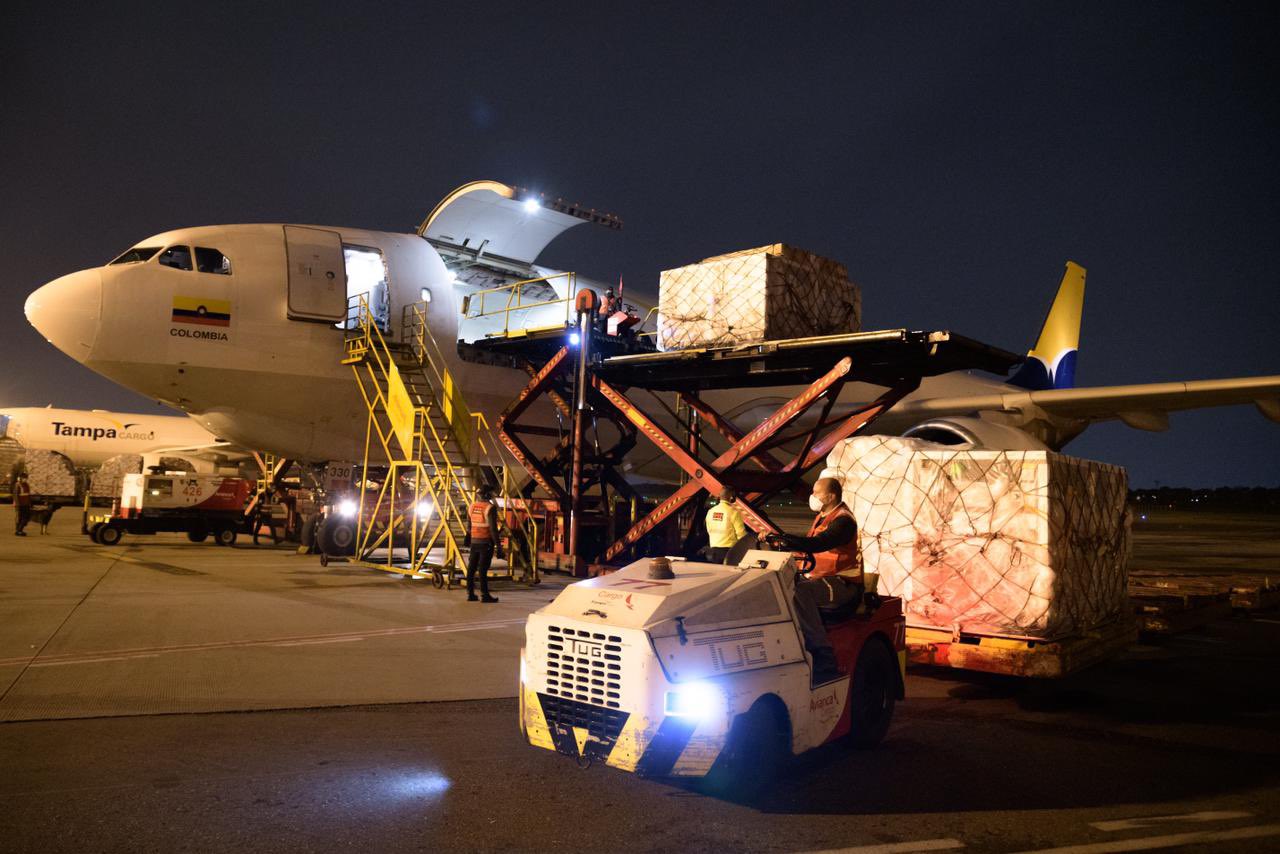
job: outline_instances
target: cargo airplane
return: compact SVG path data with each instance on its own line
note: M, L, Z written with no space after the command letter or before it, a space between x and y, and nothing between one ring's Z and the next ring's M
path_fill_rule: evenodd
M26 317L55 347L113 381L190 414L208 431L244 447L269 449L296 459L320 462L361 459L367 413L348 368L339 364L350 296L366 292L378 321L394 339L402 307L426 301L431 332L444 346L447 366L473 409L484 412L492 423L528 380L519 372L462 360L449 343L485 332L465 329L464 307L484 289L557 273L535 263L545 247L562 232L586 221L617 228L616 218L558 200L548 200L497 182L481 181L462 186L444 198L413 234L291 224L226 225L177 229L145 239L102 267L71 273L38 288L26 301ZM1082 388L1073 385L1086 271L1070 262L1039 339L1017 372L1007 378L960 372L928 378L875 424L876 431L993 449L1058 449L1095 421L1118 419L1140 430L1166 430L1170 411L1202 407L1254 403L1268 419L1280 421L1280 376ZM713 405L748 422L775 400L755 390L721 394ZM841 408L879 395L877 388L848 384L841 396ZM552 278L546 296L570 297ZM517 327L528 315L509 318Z
M0 410L0 443L13 443L25 450L44 450L61 454L78 467L93 467L119 455L142 455L193 450L212 451L226 445L187 416L175 415L152 415L110 412L103 410L77 410L48 407L13 407Z

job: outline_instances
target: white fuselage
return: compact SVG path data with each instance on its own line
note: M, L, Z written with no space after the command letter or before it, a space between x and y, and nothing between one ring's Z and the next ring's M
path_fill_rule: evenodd
M188 413L212 434L237 445L309 461L360 460L364 450L367 410L349 367L342 365L344 332L340 327L347 297L367 291L386 319L385 337L398 340L403 308L429 297L428 324L470 409L484 413L491 425L529 379L521 371L463 361L455 351L463 297L477 288L457 280L429 241L417 235L320 226L255 224L197 227L168 231L143 241L115 263L66 275L38 289L26 302L27 318L51 343L86 366L120 384ZM962 373L929 378L875 425L878 432L900 432L929 417L928 399L1009 389L996 379ZM718 410L748 426L795 393L784 389L711 391L705 398ZM311 244L299 246L299 235L325 236L341 247L328 273ZM840 397L851 405L875 398L883 389L851 383ZM1009 448L1044 447L1030 434L1014 429L998 439ZM316 317L315 305L337 299L340 316ZM648 473L656 478L674 474L674 467L656 457Z
M53 451L66 457L76 466L96 466L116 456L148 454L167 449L206 447L218 441L213 434L185 416L161 416L91 410L56 409L51 407L21 407L0 410L0 419L3 423L0 435L18 442L24 449Z
M367 411L348 366L341 365L344 332L331 321L291 318L286 242L282 225L236 225L179 229L140 242L141 247L191 246L215 249L230 260L230 274L169 267L159 263L160 253L140 262L112 264L71 274L40 288L27 302L28 319L56 346L101 375L190 414L209 431L236 444L306 460L356 460L362 456ZM456 339L459 297L439 256L428 242L417 236L341 228L322 229L340 234L343 245L382 253L389 337L397 339L402 307L421 300L424 288L431 293L429 321L438 340L447 348ZM500 411L527 380L511 370L457 361L449 363L472 408L493 415ZM174 313L193 302L229 308L225 322L198 323Z

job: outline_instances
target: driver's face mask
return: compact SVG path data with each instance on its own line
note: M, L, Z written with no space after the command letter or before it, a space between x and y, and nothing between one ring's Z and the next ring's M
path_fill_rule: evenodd
M809 497L809 507L814 512L820 512L824 505L823 500L816 494L811 493Z

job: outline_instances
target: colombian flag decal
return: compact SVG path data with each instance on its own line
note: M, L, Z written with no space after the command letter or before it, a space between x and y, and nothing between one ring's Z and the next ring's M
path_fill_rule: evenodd
M231 301L181 296L175 296L173 300L172 322L210 326L226 327L230 325L231 317Z

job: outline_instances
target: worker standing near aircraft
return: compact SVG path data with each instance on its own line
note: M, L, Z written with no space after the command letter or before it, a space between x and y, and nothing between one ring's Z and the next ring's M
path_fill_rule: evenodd
M835 478L820 478L815 484L809 500L810 507L817 515L806 537L782 534L767 538L784 549L812 553L815 560L814 568L803 578L797 579L794 596L806 646L814 657L815 684L839 676L836 659L818 609L836 609L861 600L864 589L862 558L858 546L858 531L855 519L843 502L841 485Z
M15 536L26 536L25 528L30 518L32 501L30 487L26 473L19 473L16 478L13 489L13 502L15 514Z
M731 487L725 487L720 491L719 503L711 507L706 514L705 523L709 540L707 555L708 562L723 563L726 553L746 534L746 527L741 512L735 505L737 496L736 490Z
M486 484L479 486L476 499L471 504L469 512L471 541L466 580L467 585L468 601L480 601L486 603L495 603L499 600L489 594L487 574L494 556L495 544L498 533L497 509L493 499L493 488ZM482 596L478 600L475 594L475 583L478 574Z
M606 289L606 292L601 300L598 312L598 323L600 331L604 334L609 334L608 323L610 318L618 309L619 302L612 287Z

